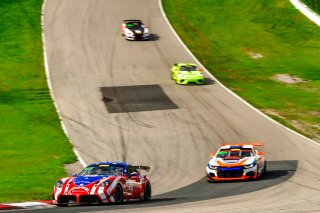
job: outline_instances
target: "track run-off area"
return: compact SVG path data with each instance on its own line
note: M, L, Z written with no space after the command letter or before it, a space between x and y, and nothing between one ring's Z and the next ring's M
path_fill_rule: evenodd
M85 164L100 161L124 161L134 164L149 165L154 197L151 202L126 204L119 206L112 205L100 206L84 206L68 207L67 212L122 211L138 208L140 212L210 212L214 211L237 212L259 211L266 212L315 212L320 210L320 145L287 129L263 115L233 94L210 75L206 75L206 84L202 86L177 86L170 78L170 66L178 62L197 62L179 41L173 32L163 14L160 0L119 0L115 1L95 0L47 0L44 10L44 30L48 70L52 93L71 142ZM269 162L267 175L260 180L254 181L223 183L206 183L205 178L205 167L209 159L209 153L215 151L223 143L253 142L259 141L264 143L263 151ZM136 42L128 42L120 35L120 26L122 19L140 18L151 29L152 37L150 41ZM36 211L65 212L67 208L51 208ZM79 170L83 166L79 162L69 170ZM117 101L119 106L116 111L109 110Z

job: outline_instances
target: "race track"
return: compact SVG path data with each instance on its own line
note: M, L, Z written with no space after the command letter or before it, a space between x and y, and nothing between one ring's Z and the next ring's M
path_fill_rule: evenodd
M44 18L44 29L47 55L52 91L72 143L86 163L101 161L126 161L133 164L143 164L151 166L150 175L152 179L154 201L140 205L109 206L95 207L89 206L70 208L69 211L80 212L110 210L145 207L138 211L198 212L223 210L227 212L248 212L248 205L251 211L312 212L320 211L320 146L290 131L267 118L246 104L208 76L204 86L186 86L176 85L170 78L170 67L175 62L195 62L179 42L167 24L160 10L158 0L47 0ZM209 152L213 152L223 143L261 141L265 144L263 150L271 164L269 175L259 181L209 184L204 181L205 167L209 159ZM122 19L142 19L152 32L152 40L143 42L127 41L120 35L120 26ZM43 211L65 211L65 209L57 208ZM80 164L71 169L80 169Z

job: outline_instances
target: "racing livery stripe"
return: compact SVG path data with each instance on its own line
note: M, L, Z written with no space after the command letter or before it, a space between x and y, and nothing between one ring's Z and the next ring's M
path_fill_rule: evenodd
M111 184L107 191L108 195L109 197L110 195L110 200L112 196L111 195L111 194L113 190L116 186L120 178L121 177L117 177Z
M55 186L56 190L54 196L55 196L55 200L57 200L59 195L60 195L63 190L63 188L64 190L66 186L66 182L67 184L71 178L62 178L61 180L63 183L63 187L60 188L56 187Z
M97 184L93 185L93 186L90 192L91 195L94 195L97 187L100 183L100 182Z
M74 178L72 178L74 177L70 178L65 182L66 184L63 194L66 194L68 192L69 186L72 184L69 184L71 180L72 182ZM64 185L65 185L65 184L64 183Z
M107 203L108 201L104 192L105 187L104 189L104 187L99 187L97 194L100 196L104 203Z

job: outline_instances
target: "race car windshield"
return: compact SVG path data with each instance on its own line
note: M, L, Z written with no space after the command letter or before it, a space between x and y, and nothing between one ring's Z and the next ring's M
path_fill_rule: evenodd
M197 67L195 66L181 66L180 69L180 71L197 71Z
M143 24L140 22L130 22L132 23L127 23L126 25L128 29L139 29L143 28Z
M85 168L78 174L79 176L92 175L113 175L122 176L123 174L124 169L123 167L118 165L104 164L99 164L101 165L97 165L89 166Z
M216 155L217 159L218 158L235 157L242 158L254 156L254 155L251 149L235 149L237 150L229 149L223 149L219 151Z

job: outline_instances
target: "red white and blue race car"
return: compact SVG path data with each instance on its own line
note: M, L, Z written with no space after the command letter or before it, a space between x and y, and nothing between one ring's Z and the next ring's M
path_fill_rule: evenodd
M54 186L53 197L53 204L60 206L67 206L70 204L94 204L115 203L119 204L132 200L142 200L146 201L151 199L151 185L149 177L142 171L148 171L150 168L146 166L134 166L121 162L101 162L89 165L78 174L74 174L73 177L68 177L59 179Z
M212 181L236 180L255 179L266 173L267 163L262 151L257 150L256 146L262 146L262 143L257 143L253 144L225 144L219 149L215 155L213 154L211 155L211 159L207 165L206 169L207 173L207 181L211 182Z

